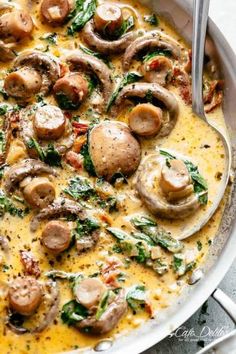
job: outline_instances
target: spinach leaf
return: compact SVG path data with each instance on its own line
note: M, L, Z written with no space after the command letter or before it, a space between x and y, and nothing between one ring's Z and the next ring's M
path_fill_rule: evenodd
M158 224L155 221L145 216L141 216L139 217L135 217L131 219L131 223L136 227L139 228L143 226L155 226Z
M126 296L126 300L129 306L135 313L140 309L144 307L147 301L146 296L146 291L145 286L141 285L135 285L129 290Z
M78 219L77 222L76 233L76 237L79 238L86 236L88 236L94 231L100 228L100 224L99 223L96 219L92 218L87 218L83 220Z
M155 51L147 54L143 57L143 62L146 62L153 58L157 56L166 56L168 57L172 55L172 52L170 50L166 49L159 49Z
M5 104L1 105L0 106L0 116L5 115L7 113L8 109L8 105L3 105Z
M181 241L175 239L166 231L162 228L156 224L156 226L151 226L156 222L148 218L144 217L136 218L138 217L131 219L131 221L136 228L140 230L151 238L153 242L173 253L179 252L183 247L183 245Z
M82 0L77 0L76 4L76 8L74 12L72 13L73 19L71 23L68 28L68 34L70 35L74 35L76 31L77 32L81 30L87 22L91 19L95 12L97 4L97 0L88 0L80 1Z
M35 149L39 156L40 160L46 163L51 166L61 167L61 157L60 155L52 143L50 143L45 151L42 148L39 144L36 139L32 138L27 142L28 148L33 149Z
M143 233L139 233L135 232L136 233L132 233L131 236L136 239L145 241L148 245L153 246L155 246L155 244L151 238L147 235Z
M166 157L171 160L174 159L176 159L176 157L172 155L168 152L164 150L160 150L162 149L158 150L160 151L160 154Z
M51 144L53 143L49 144L44 154L44 162L51 166L61 167L61 156L55 148L53 144Z
M110 227L106 229L106 230L119 240L123 240L121 241L128 239L129 239L129 235L125 232L120 230L121 229L115 228Z
M110 99L108 103L106 111L107 111L108 113L112 106L115 102L119 94L124 87L129 84L136 82L142 78L142 76L136 73L132 72L131 72L129 73L128 73L123 77L115 90L112 94Z
M90 155L89 150L89 144L88 142L84 144L80 152L84 159L83 161L83 165L86 171L92 176L96 176L96 172Z
M96 320L99 320L106 310L108 306L108 301L110 298L115 296L112 290L107 290L102 297L97 309L97 311L95 316Z
M107 58L108 57L106 57L100 53L92 51L92 50L82 45L80 45L80 49L86 54L93 56L101 60L110 68L112 68L112 64L111 63Z
M159 24L159 22L157 16L154 14L150 15L144 16L144 21L148 23L153 26L158 26Z
M116 31L115 32L112 36L116 37L114 38L118 38L120 37L126 33L131 29L134 27L135 23L134 18L133 16L129 16L128 18L123 21L121 27Z
M88 311L85 307L74 300L72 300L63 305L61 316L62 321L67 324L70 325L72 325L79 321L83 320L84 319L89 315Z
M62 92L57 92L55 95L56 100L61 109L66 110L74 110L78 108L80 104L78 101L78 103L74 103L70 100L68 99L67 95L66 95Z
M75 273L67 272L59 270L52 270L45 273L45 274L48 278L55 279L62 279L73 280L78 277L82 277L82 274L80 273Z
M160 275L162 275L168 271L168 267L169 268L167 263L162 261L161 258L159 258L155 260L152 265L153 270L159 274Z
M77 200L83 199L87 199L88 198L92 195L94 195L94 189L89 180L78 176L73 178L69 181L69 187L65 189L64 188L64 192L72 197Z
M188 263L186 263L184 255L182 254L176 253L178 254L174 254L173 259L173 268L175 272L179 277L184 275L189 271L190 271L196 266L196 262L195 261Z
M40 40L44 40L48 42L49 44L53 45L57 44L57 33L55 32L53 33L46 34L46 35L39 38Z
M11 199L6 196L3 191L0 190L0 216L2 216L6 213L8 213L13 216L16 216L22 218L25 216L28 211L28 208L25 208L25 210L16 207L11 200Z
M90 75L88 78L87 76L88 86L89 95L91 95L94 90L95 90L99 83L99 82L96 76L94 75Z

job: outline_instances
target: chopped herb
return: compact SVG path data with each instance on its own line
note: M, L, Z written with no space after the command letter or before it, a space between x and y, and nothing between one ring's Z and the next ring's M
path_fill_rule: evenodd
M72 325L79 321L83 320L84 319L88 316L88 311L85 307L74 300L71 300L63 306L61 314L61 318L63 322L69 325Z
M5 152L6 144L5 136L4 132L0 130L0 154L3 154Z
M53 279L58 279L56 278L62 279L73 280L78 277L83 275L80 273L75 273L67 272L59 270L52 270L47 272L46 271L45 276L46 276Z
M147 217L143 216L139 217L135 217L131 219L132 224L136 227L139 228L143 226L155 226L158 224L155 221Z
M164 262L159 258L157 259L153 262L152 268L155 270L153 271L155 271L160 275L162 275L168 271L168 264Z
M99 83L97 77L95 75L91 75L87 78L88 84L88 89L90 96L94 90L95 90Z
M198 251L201 251L202 249L202 244L200 240L198 240L197 243L197 247Z
M109 111L111 108L111 107L115 102L120 92L126 85L136 82L142 78L142 76L136 73L132 72L128 73L121 79L121 80L119 84L115 90L112 94L110 99L108 103L106 111L109 112Z
M119 254L123 252L121 247L117 244L116 244L112 247L112 251L118 254Z
M53 45L57 44L57 34L55 31L54 33L50 33L45 35L45 36L39 38L40 40L44 40L48 42L49 44Z
M152 103L153 99L153 94L152 90L148 89L145 95L145 98L147 102Z
M8 213L13 216L17 216L21 218L23 218L26 214L28 212L28 208L27 208L24 210L15 206L11 200L11 199L6 196L5 196L4 192L0 190L0 216L2 216L6 213Z
M144 16L144 21L148 23L153 26L158 26L159 22L157 16L154 14L150 15L148 15Z
M145 286L141 285L135 285L137 286L133 286L128 292L126 296L126 300L129 306L135 313L138 312L139 309L144 307L147 301L146 296L146 291Z
M76 32L80 31L89 20L91 19L95 12L97 4L97 0L76 0L76 4L75 8L69 16L68 18L71 19L72 17L72 21L68 28L68 34L73 36Z
M72 197L77 200L83 199L87 199L88 198L92 195L94 195L94 189L89 180L78 176L73 178L69 181L69 187L64 190L64 192Z
M92 50L82 45L80 45L80 49L86 54L93 56L101 60L110 68L112 68L112 64L111 63L107 58L108 57L106 57L100 53L92 51Z
M147 62L151 59L157 56L165 56L170 57L172 54L171 50L165 49L158 49L153 52L149 53L144 56L142 60L144 61L142 62Z
M87 218L83 220L78 219L77 222L76 233L76 237L79 238L86 236L90 236L92 232L100 228L100 225L96 219L88 218Z
M186 264L185 258L183 254L174 254L173 259L173 268L175 272L178 276L182 276L187 273L187 272L192 270L195 266L196 265L195 262L191 262Z

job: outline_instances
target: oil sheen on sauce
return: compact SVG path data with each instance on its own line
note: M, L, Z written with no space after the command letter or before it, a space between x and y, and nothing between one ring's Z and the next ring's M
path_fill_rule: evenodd
M175 234L192 223L204 213L206 208L210 206L220 182L217 178L217 172L222 172L224 165L224 152L222 144L212 129L192 113L191 108L185 105L176 91L176 95L180 108L180 117L174 129L167 138L142 140L142 151L143 155L153 152L159 147L169 148L189 157L198 165L201 172L207 180L209 187L209 204L199 212L185 220L172 222L165 220L159 220L163 226ZM42 273L53 268L73 272L81 271L88 275L98 271L99 263L104 261L111 251L114 244L112 237L104 233L101 239L95 248L87 253L80 255L73 249L56 258L46 254L39 241L42 229L33 234L29 231L29 222L32 217L31 213L23 219L14 218L6 214L1 221L0 231L2 235L10 236L10 259L8 263L9 267L0 270L0 282L8 281L22 272L22 267L19 257L19 250L30 249L40 262ZM82 334L75 329L62 323L59 317L52 325L41 334L33 336L28 334L19 336L9 331L4 332L4 309L7 303L0 301L0 342L1 352L5 354L9 353L20 354L27 353L38 354L55 353L93 346L101 338ZM169 306L186 285L184 279L178 282L176 277L171 271L160 277L152 271L132 261L128 268L123 267L123 271L128 275L123 285L127 287L136 284L144 284L148 290L157 316L162 309ZM30 49L49 50L54 56L61 57L69 49L76 49L79 45L79 36L69 37L65 35L65 28L56 27L59 43L55 46L51 45L47 49L47 43L39 39L45 34L52 32L52 28L41 23L38 12L38 1L25 0L18 0L17 3L23 7L27 6L35 22L35 29L33 35L33 39L18 47L17 50ZM210 244L213 240L219 226L223 210L223 203L207 225L199 232L184 242L186 247L196 253L199 265L205 260ZM127 216L138 213L148 213L133 191L133 178L129 178L129 184L121 187L118 191L122 196L124 206L119 212L112 215L112 226L116 227L127 226L128 231ZM148 316L144 313L140 313L134 316L129 311L113 332L109 334L109 337L127 333L147 320ZM150 10L134 1L115 1L120 5L131 6L138 15L140 27L150 30L154 29L150 25L143 21L143 15L150 15ZM74 175L73 170L68 167L63 170L55 181L57 188L57 196L67 184L68 180ZM71 293L67 282L60 281L60 309L63 304L71 299ZM221 128L226 129L221 108L217 108L209 117ZM163 19L159 17L159 26L184 45L183 41ZM111 60L115 68L114 77L120 74L121 66L121 60L119 56ZM0 64L0 80L10 64ZM54 104L54 98L48 97L47 102ZM197 241L201 241L202 247L200 251L197 246ZM126 121L126 116L120 115L119 120ZM84 104L82 110L87 111L88 105ZM203 148L206 144L211 146L207 149ZM124 256L116 255L123 260Z

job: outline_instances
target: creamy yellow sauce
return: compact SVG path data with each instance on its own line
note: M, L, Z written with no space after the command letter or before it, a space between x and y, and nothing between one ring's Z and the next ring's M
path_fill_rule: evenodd
M191 107L186 106L180 97L176 88L170 87L178 100L180 112L177 124L169 136L164 138L140 139L143 156L154 152L160 147L169 148L189 157L195 163L208 182L209 190L209 202L191 217L181 221L156 220L175 235L191 225L202 217L213 201L220 184L217 173L223 173L224 163L224 150L221 142L213 130L191 112ZM0 281L5 282L22 273L22 266L19 255L20 250L30 250L39 262L42 273L41 280L45 279L44 272L53 269L59 269L72 272L82 272L87 275L97 272L101 263L106 261L115 243L113 238L104 232L95 248L78 256L75 248L70 249L57 258L46 253L40 242L43 223L38 231L34 234L29 231L29 223L34 212L30 212L24 219L12 217L7 213L1 221L0 234L10 238L10 259L0 258ZM77 330L62 323L59 314L56 321L42 333L34 336L29 334L19 336L4 327L5 309L7 302L6 296L2 295L0 303L0 345L2 353L24 354L22 353L43 354L57 353L74 349L93 346L100 337L82 334ZM124 262L121 269L126 275L125 282L121 286L128 287L135 284L144 284L148 292L157 317L159 312L164 308L170 306L173 301L181 292L186 285L186 275L177 282L177 277L171 270L162 276L147 268L132 261L127 269L125 265L125 255L114 254ZM35 26L32 40L27 40L16 48L18 52L27 49L46 50L47 42L38 39L47 33L56 31L58 35L57 46L50 45L48 51L59 58L67 51L79 47L79 36L69 37L65 35L66 26L54 28L42 24L39 17L38 8L39 1L19 0L15 2L23 7L27 6L34 20ZM125 226L129 232L129 219L131 215L141 213L150 215L136 194L133 185L134 176L129 179L128 185L124 185L118 189L118 193L123 199L121 209L117 212L111 214L112 222L111 226L118 227ZM190 238L184 241L186 248L193 251L199 266L203 263L207 255L211 241L213 241L221 220L224 204L223 202L217 212L203 229ZM123 318L115 329L105 338L127 333L148 319L148 314L144 311L134 315L130 311ZM139 20L139 26L147 30L156 29L143 21L143 16L151 14L149 10L135 1L114 1L120 5L126 4L135 9ZM66 164L58 179L54 181L57 187L57 196L76 172ZM59 281L60 293L60 308L73 297L67 281ZM225 124L221 108L217 108L209 117L220 127L225 131ZM159 18L159 28L161 28L185 46L184 42L163 19ZM121 57L117 56L111 60L115 68L114 77L121 72ZM4 79L7 69L11 68L11 63L6 64L0 63L0 79ZM86 112L90 103L84 103L79 112ZM127 115L123 112L118 118L123 121L127 121ZM165 259L169 261L172 256L161 250ZM55 104L53 97L49 96L44 101ZM202 247L200 251L197 246L197 241L201 241ZM210 145L209 149L202 148L206 144ZM88 177L87 172L80 172L84 176Z

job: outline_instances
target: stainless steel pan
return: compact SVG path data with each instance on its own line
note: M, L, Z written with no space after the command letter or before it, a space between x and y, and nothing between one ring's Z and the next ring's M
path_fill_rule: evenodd
M209 255L203 269L204 276L197 284L187 287L184 292L170 308L160 313L158 320L151 320L141 327L135 330L128 335L115 339L112 346L106 351L110 354L114 353L131 354L138 354L152 346L167 336L175 329L185 322L203 303L214 291L230 267L236 255L236 227L235 223L236 207L236 183L234 182L232 186L232 192L225 210L220 229L210 250ZM223 108L227 119L226 123L229 131L233 152L233 164L235 164L236 134L236 107L235 103L236 83L236 59L234 53L219 30L213 22L209 20L209 36L206 51L209 55L218 58L221 75L225 81L225 91ZM158 14L164 15L187 41L191 41L192 22L191 19L191 6L190 1L184 0L142 0L142 2L151 8ZM89 353L95 352L90 350Z

